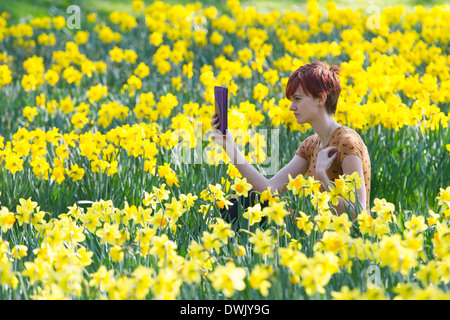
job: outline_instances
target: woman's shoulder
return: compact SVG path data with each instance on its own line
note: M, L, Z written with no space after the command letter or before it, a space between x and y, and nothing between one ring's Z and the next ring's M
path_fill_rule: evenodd
M339 129L337 141L337 146L344 156L348 154L352 154L355 153L360 155L360 157L365 157L368 152L367 147L358 132L353 129L346 126L341 126Z
M359 135L355 130L345 125L341 125L338 129L344 134L353 134L355 133Z
M314 150L318 142L318 135L316 134L312 134L308 136L301 142L301 143L297 150L297 154L298 154L307 159L309 154Z
M337 136L339 140L348 139L354 139L358 140L362 142L362 139L358 132L351 128L344 125L342 125L342 126L338 128Z
M312 144L318 139L318 135L315 133L313 134L312 134L306 137L302 142L303 143L308 144Z

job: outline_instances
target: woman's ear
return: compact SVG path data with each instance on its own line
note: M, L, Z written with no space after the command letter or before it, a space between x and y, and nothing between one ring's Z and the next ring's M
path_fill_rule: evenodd
M319 103L322 105L325 105L327 98L327 97L326 93L320 93Z
M327 95L324 93L320 93L318 98L317 99L319 105L323 107L324 107L327 99Z

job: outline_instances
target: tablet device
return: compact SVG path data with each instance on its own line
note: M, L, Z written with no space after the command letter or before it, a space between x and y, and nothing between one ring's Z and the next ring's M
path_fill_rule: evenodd
M220 86L216 86L214 87L215 109L215 113L218 115L219 119L219 125L218 129L220 130L222 134L226 135L227 125L227 120L228 98L228 88L226 87Z

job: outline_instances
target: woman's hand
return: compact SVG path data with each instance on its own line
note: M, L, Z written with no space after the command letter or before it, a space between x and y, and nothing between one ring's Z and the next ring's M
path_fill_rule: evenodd
M331 181L328 176L327 171L331 166L334 161L338 155L338 148L333 146L334 147L329 147L322 150L318 153L316 167L316 178L324 184L326 191Z
M219 118L217 114L213 114L211 123L212 127L212 132L211 137L215 143L221 146L225 151L230 150L232 150L234 146L234 139L229 130L227 129L225 135L221 133L218 129L219 125L220 125L219 120Z
M332 164L335 160L338 154L338 148L333 146L324 149L319 152L317 158L316 169L316 173L321 174L326 173L326 171L330 168Z

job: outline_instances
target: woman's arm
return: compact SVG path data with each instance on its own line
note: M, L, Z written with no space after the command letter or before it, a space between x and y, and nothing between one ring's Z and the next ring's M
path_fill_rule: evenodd
M227 130L226 136L216 132L212 134L212 137L216 143L223 147L225 151L241 174L242 176L246 178L248 183L250 183L255 191L262 192L270 187L272 193L278 192L280 194L286 191L286 185L289 181L289 174L294 178L299 174L305 174L307 170L308 166L307 160L297 155L296 154L289 163L275 174L272 178L268 179L263 175L252 165L248 162L237 146L231 133ZM215 126L217 121L214 116L211 125Z
M350 175L354 173L355 171L358 172L359 177L364 177L363 172L362 159L355 155L348 155L343 159L342 164L343 174ZM328 176L326 172L327 168L325 160L320 163L323 165L316 165L316 174L317 178L323 183L327 191L329 191L331 181ZM346 212L346 207L349 207L352 220L356 219L356 201L352 203L340 198L337 206L335 206L336 211L340 214ZM366 209L366 190L363 183L357 190L357 201L360 205L362 211ZM318 158L318 163L320 161ZM332 160L330 164L331 166Z
M268 179L264 176L252 165L248 162L236 146L234 152L235 155L234 164L237 168L243 177L246 177L248 182L252 185L255 191L262 192L269 187L271 188L271 192L281 194L287 190L286 185L289 181L289 174L293 179L299 174L305 174L308 167L308 161L295 154L290 162L275 174L272 178Z

